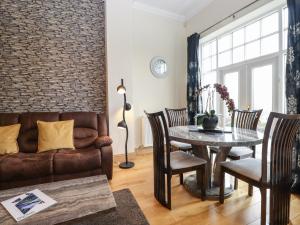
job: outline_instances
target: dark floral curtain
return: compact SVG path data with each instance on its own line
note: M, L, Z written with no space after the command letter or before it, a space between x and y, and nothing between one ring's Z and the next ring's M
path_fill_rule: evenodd
M289 15L288 43L287 54L286 77L286 90L287 114L300 114L300 1L298 0L287 0ZM292 187L292 191L295 192L300 193L300 135L298 135L295 146L293 155L294 175L294 182Z
M197 94L196 96L196 93L199 88L199 63L198 52L200 35L196 33L188 37L187 42L188 40L188 44L187 49L188 49L187 68L187 104L189 120L189 124L194 124L194 118L199 112L199 98Z

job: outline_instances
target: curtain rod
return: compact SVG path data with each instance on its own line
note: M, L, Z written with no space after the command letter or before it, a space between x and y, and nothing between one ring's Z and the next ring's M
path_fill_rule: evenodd
M228 19L232 17L235 18L235 14L236 14L253 5L257 2L261 0L256 0L252 2L236 11L230 15L226 17L214 24L204 30L199 33L200 35L204 33L217 25Z

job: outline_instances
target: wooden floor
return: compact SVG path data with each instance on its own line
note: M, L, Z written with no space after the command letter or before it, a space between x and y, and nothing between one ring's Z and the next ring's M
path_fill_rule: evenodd
M254 189L254 193L253 197L247 197L247 185L239 181L239 190L235 192L231 198L227 199L222 206L216 201L203 201L190 195L179 183L179 179L176 175L172 179L172 211L161 206L155 199L153 193L153 185L152 150L142 150L135 154L129 156L130 159L135 162L135 167L128 170L122 170L118 168L118 164L123 161L124 156L118 156L114 157L114 173L113 178L110 182L113 191L128 188L132 191L137 201L151 225L168 225L172 224L181 225L195 225L199 224L204 225L260 225L260 193L258 189ZM291 209L291 224L296 225L300 225L300 196L292 196Z

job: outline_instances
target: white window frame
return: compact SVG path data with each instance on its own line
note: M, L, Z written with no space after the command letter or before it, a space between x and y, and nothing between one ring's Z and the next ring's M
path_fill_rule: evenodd
M202 57L201 53L202 45L216 40L216 69L200 74L203 76L206 74L216 71L217 76L216 78L218 83L223 83L222 73L223 75L225 70L227 74L229 70L230 71L236 71L236 68L243 68L243 73L250 73L247 70L247 65L259 64L261 61L272 60L278 64L277 73L279 75L274 77L279 83L273 82L273 90L278 90L278 99L276 103L274 103L278 105L274 109L280 112L285 112L284 85L285 80L284 75L284 68L285 62L283 62L284 54L286 54L286 49L283 48L283 36L284 30L287 30L287 28L283 29L283 10L287 5L283 4L271 10L263 15L250 20L247 22L239 25L233 29L216 36L202 43L200 42L200 61L202 66ZM260 50L260 56L258 57L247 60L245 58L246 55L244 47L244 61L236 63L221 67L218 66L218 39L229 34L258 21L260 21L264 18L276 12L278 12L278 32L277 31L264 36L250 41L247 44L255 41L260 40L260 45L262 39L278 33L279 36L279 44L277 52L266 55L261 56L261 47ZM223 114L224 110L223 104L219 100L216 108L217 112ZM239 105L241 108L245 108L245 102L249 103L249 99L243 100L239 99ZM239 90L244 87L245 87L250 83L241 83L243 79L239 79ZM225 50L224 52L231 49L232 53L235 48L246 45L245 40L243 41L245 42L241 45L233 47L233 42L230 49ZM233 63L233 54L231 54L231 60ZM246 39L245 35L244 38Z

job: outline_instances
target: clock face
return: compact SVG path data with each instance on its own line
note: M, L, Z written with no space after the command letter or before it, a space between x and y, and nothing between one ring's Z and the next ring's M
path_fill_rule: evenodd
M167 76L167 64L165 60L161 57L155 57L151 60L150 64L150 68L151 72L155 77L159 78L163 78Z

